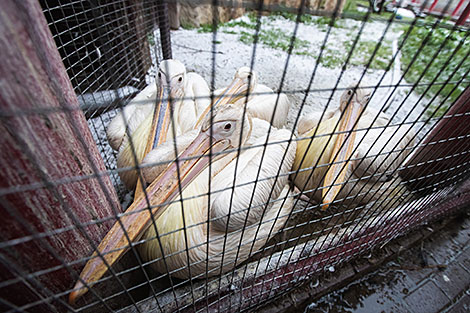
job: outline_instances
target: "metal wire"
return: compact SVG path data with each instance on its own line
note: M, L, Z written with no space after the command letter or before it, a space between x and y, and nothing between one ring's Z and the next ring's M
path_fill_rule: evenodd
M0 241L0 261L12 274L0 282L0 292L18 284L25 284L38 298L19 304L0 293L0 306L10 313L36 310L85 312L101 309L112 311L119 307L125 312L247 311L257 308L306 282L314 275L353 259L449 211L439 208L445 198L453 195L469 176L470 134L463 134L469 127L463 123L455 125L456 119L469 117L470 112L448 114L457 104L455 95L469 86L469 67L462 77L460 69L467 65L469 52L462 54L469 37L468 29L437 67L434 61L464 28L445 22L443 18L453 4L448 1L442 15L431 20L418 18L397 20L395 11L387 17L374 14L369 10L364 14L344 10L338 0L329 12L318 3L302 0L297 7L286 7L266 1L196 1L190 5L210 11L210 49L204 50L198 45L199 33L194 30L179 30L170 40L168 3L184 6L176 1L119 0L107 1L84 1L40 0L43 12L106 168L104 172L94 165L90 154L85 154L92 166L92 173L51 179L41 172L42 168L27 144L18 139L41 179L33 183L0 187L2 202L9 215L27 230L27 235L17 238L6 237ZM283 20L291 29L276 76L273 107L263 142L255 145L243 145L246 134L245 118L241 119L237 143L228 151L218 152L212 150L214 129L209 127L208 176L206 192L184 197L183 164L200 156L142 164L125 107L144 88L159 81L156 76L161 60L181 55L181 49L191 49L195 59L198 53L210 52L209 61L198 69L188 65L188 70L200 71L210 82L211 93L204 96L183 96L183 102L207 98L213 103L217 100L216 87L227 85L222 71L235 72L234 63L223 64L225 57L219 46L227 37L221 34L226 11L241 8L253 15L237 20L245 23L250 17L250 43L250 58L244 62L263 81L263 72L258 71L265 50L266 19L279 13L290 17ZM389 118L385 124L378 125L379 113L373 116L370 128L355 127L352 131L338 131L338 125L345 112L340 113L331 133L322 133L317 127L311 135L298 134L297 129L308 110L321 102L318 123L327 123L329 114L337 105L338 94L345 92L350 68L355 68L356 87L371 90L371 102L387 89L391 90L377 112L383 111L401 89L409 92L389 109ZM102 255L123 249L121 248L66 262L47 240L78 229L89 245L97 252L97 245L87 233L88 226L105 225L111 221L119 224L135 259L134 264L123 270L115 270ZM126 172L134 171L145 188L144 171L165 164L175 164L178 196L164 203L153 204L154 193L143 189L146 205L131 214L113 206L113 196L106 191L105 180L110 179L125 209L132 200L132 193L126 190L121 179ZM288 160L289 147L306 141L308 152L318 138L325 138L326 145L317 148L322 157L329 154L337 133L352 136L353 132L364 135L357 142L349 159L326 164L319 157L315 164L308 164L308 154L298 155L300 166L284 173L281 166L268 176L263 172L271 157L267 149L283 144L287 147L280 156L281 164ZM4 196L43 189L51 190L73 221L73 225L40 230L24 218ZM79 216L57 190L62 185L97 180L113 213L109 216L80 223ZM293 182L301 175L309 175L307 182L314 177L314 170L329 168L333 163L345 168L353 163L368 173L374 163L386 157L390 165L371 174L351 175L348 181L307 188L307 183L276 199L276 184L287 177ZM290 80L298 41L315 34L302 33L306 17L319 16L329 18L320 46L303 60L313 67L304 89ZM324 61L337 33L336 22L356 20L359 25L344 52L344 62L338 66L330 87L314 86L325 74ZM72 289L55 293L42 283L42 278L64 269L90 289L92 300L77 306L69 305L65 299ZM440 181L426 186L425 177L415 177L408 182L397 177L401 171L418 166L414 164L392 165L402 156L413 152L416 159L422 156L422 147L437 146L434 155L427 155L426 165ZM59 261L59 265L32 271L14 262L18 247L28 243L35 243ZM99 284L119 284L119 292L104 295L78 276L76 267L97 257L102 259L110 274L98 280ZM111 120L121 115L133 160L129 166L116 166L120 151L113 151L106 137L106 129ZM69 109L46 107L28 110L0 111L0 118L63 113L77 135L82 149L87 150L87 140L74 122ZM414 31L423 28L429 29L396 82L385 83L389 73L400 58ZM282 93L298 102L289 110L289 138L281 142L273 140L275 115L280 105ZM131 239L122 221L126 217L148 211L155 236ZM359 68L352 61L371 22L383 23L383 30ZM406 26L397 49L387 60L382 72L371 68L388 36L397 31L397 25ZM178 206L182 226L170 231L162 231L160 221L150 212L170 206ZM405 81L437 32L447 32L413 83ZM320 205L313 202L316 193L329 190L337 185L350 190L335 199L328 210L320 212ZM230 182L226 187L214 186L214 178L221 173L217 161L229 154L233 155L234 176L225 178ZM239 174L246 154L257 149L260 162L253 170L254 181L240 182ZM382 146L377 152L372 147L391 129L392 138L410 136L410 145ZM202 220L195 223L185 217L196 209L185 201L202 199L207 207ZM226 216L212 216L211 207L223 192L228 193ZM156 243L162 258L151 260L142 259L139 253L142 246ZM453 137L442 138L431 135L434 126L454 127ZM181 252L168 249L168 239L179 234L184 242ZM236 189L252 188L246 195L246 207L238 209ZM267 212L274 206L283 207L293 202L293 208L284 215L279 209L268 221ZM178 138L177 111L170 110L172 138ZM180 33L193 35L194 48L178 43ZM266 201L260 204L256 200L258 190L267 182ZM250 113L250 100L247 93L243 98L243 118ZM442 156L438 150L441 143L458 142ZM242 213L241 229L231 230L230 223ZM224 230L218 238L213 236L215 223L224 223ZM211 106L207 119L212 125L219 112ZM191 236L200 228L205 236L195 243ZM374 131L379 134L374 142L367 142L366 136ZM372 71L377 78L377 83L369 84L366 79ZM141 277L129 282L123 277L139 272ZM261 249L255 249L255 239L267 241ZM161 263L165 272L155 273L151 268ZM454 160L448 168L442 168L440 163L447 160ZM176 139L172 143L176 155L181 152ZM171 264L175 257L182 258L184 265ZM254 90L250 97L271 95ZM393 178L385 184L373 184L389 176ZM287 219L276 231L275 221ZM301 195L309 195L309 203L301 201ZM204 273L193 272L200 266L206 267ZM250 216L258 211L257 220L252 223ZM175 278L183 271L187 272L187 278ZM311 101L317 96L325 94L324 100ZM170 98L170 107L178 105L177 100ZM133 102L137 109L148 102ZM205 254L195 261L192 256L198 253ZM218 262L220 267L213 268L210 262ZM235 235L236 243L230 242L230 235ZM247 240L247 234L254 234L253 240ZM362 147L365 155L356 155ZM234 262L227 255L235 255ZM248 90L253 83L249 78Z

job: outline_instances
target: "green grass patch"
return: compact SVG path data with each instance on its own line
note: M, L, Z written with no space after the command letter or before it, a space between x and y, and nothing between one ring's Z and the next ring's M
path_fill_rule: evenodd
M255 37L255 31L258 18L254 12L247 13L248 20L234 20L218 24L217 29L223 33L234 34L240 34L239 40L246 44L253 44ZM258 42L274 49L285 51L288 51L292 39L292 35L285 32L279 28L278 28L263 24L258 34ZM310 50L309 52L310 45L309 41L295 38L293 45L293 53L300 55L310 55ZM214 25L210 24L202 25L198 30L199 33L209 33L214 31ZM287 15L291 19L291 15ZM242 30L235 29L237 27ZM310 15L309 18L313 18Z
M212 24L204 24L200 26L201 27L197 29L198 33L210 33L215 31L218 27Z
M336 47L326 47L319 63L328 68L335 68L344 66L349 52L352 46L352 42L346 42ZM368 40L358 41L355 47L348 64L348 66L367 66L372 55L377 46L377 42ZM386 70L391 60L392 56L391 41L384 40L378 49L368 68Z
M273 12L269 17L270 20L274 20L278 18L279 17L295 22L297 21L298 14L289 12L281 11L279 12ZM313 16L308 14L301 14L299 22L302 23L307 24L311 24L315 22L316 17Z
M462 31L453 31L443 28L437 28L433 30L428 26L419 26L413 28L402 49L402 70L405 71L410 65L410 68L405 75L406 80L410 83L416 83L422 74L421 83L431 83L435 78L438 83L446 82L450 78L451 81L457 81L463 78L465 74L470 68L470 62L465 61L460 65L462 61L470 51L470 38L464 40L466 33ZM440 85L432 85L426 93L427 86L417 86L416 91L421 94L425 92L427 97L430 98L438 94L441 97L449 97L447 101L449 104L456 100L469 84L461 84L454 90L455 84L449 84L444 86ZM429 37L416 59L411 65L411 63L415 55L422 44L429 35ZM447 107L441 107L433 116L440 116L446 111ZM436 107L432 107L426 112L428 117L432 116ZM453 56L445 67L444 66L448 60L453 54ZM463 40L465 41L459 49L459 44ZM436 52L442 47L439 53L435 56ZM426 67L430 64L429 68L425 71ZM456 71L455 75L451 76L454 71ZM403 40L404 34L400 39Z
M286 33L278 28L273 28L271 29L262 29L258 34L258 42L275 49L286 51L288 51L292 39L292 35ZM293 45L293 53L301 55L308 55L310 54L309 50L310 44L308 41L297 38L295 38ZM252 44L255 38L255 34L243 31L241 31L240 41L246 44Z
M327 17L321 16L323 17L319 17L313 20L313 23L317 25L320 29L325 30L330 27L332 20L332 18L331 17ZM344 21L344 20L337 18L336 18L332 27L339 28L346 28Z
M152 33L148 33L147 36L147 38L149 45L154 46L155 44L155 39L153 34Z
M339 51L338 50L327 47L326 47L323 52L322 57L320 60L320 65L321 63L324 67L331 68L337 68L342 66L346 60L346 55Z
M284 11L274 13L261 19L261 27L258 34L258 43L259 43L277 50L288 51L292 40L292 33L286 31L274 26L272 22L279 19L285 19L295 22L298 18L297 14ZM250 45L254 43L255 39L255 32L258 21L258 15L254 12L250 12L245 16L248 18L233 20L217 25L218 31L231 34L238 34L240 42ZM323 66L330 68L335 68L342 67L346 60L348 52L351 47L351 41L347 41L327 46L325 49L320 62ZM368 64L369 60L377 45L376 41L361 40L357 45L348 65L351 66L364 66ZM388 41L383 41L369 67L373 69L386 69L390 62L392 53L391 48L391 43ZM314 48L310 41L298 38L294 38L292 54L317 57L318 53L318 49ZM300 22L315 26L324 32L329 28L333 21L331 17L318 17L305 14L300 17ZM353 38L358 23L348 24L347 20L339 19L335 19L333 27L341 29L340 31L349 32ZM206 33L214 31L214 27L211 23L210 25L202 25L197 32ZM355 2L349 1L351 7L355 9Z
M181 23L181 27L184 29L189 30L197 28L193 25L193 24L182 21Z
M377 46L377 42L368 40L369 41L359 41L354 50L351 60L351 65L367 65ZM370 64L368 68L375 69L379 69L386 70L389 65L392 58L392 50L390 41L384 40L379 47Z

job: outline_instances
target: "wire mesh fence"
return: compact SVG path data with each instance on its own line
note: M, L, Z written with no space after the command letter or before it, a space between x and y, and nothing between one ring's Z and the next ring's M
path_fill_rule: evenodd
M6 226L2 227L0 305L6 312L76 312L243 311L252 310L322 273L347 262L463 205L468 204L470 93L468 75L470 70L468 29L445 18L456 6L458 1L442 1L442 14L426 18L429 1L420 2L412 12L400 9L401 1L385 6L391 12L373 13L374 1L212 1L88 0L34 0L3 5L2 26L7 60L16 60L15 51L23 51L21 62L2 61L0 71L19 85L2 87L2 127L6 136L1 154L2 164L1 206Z

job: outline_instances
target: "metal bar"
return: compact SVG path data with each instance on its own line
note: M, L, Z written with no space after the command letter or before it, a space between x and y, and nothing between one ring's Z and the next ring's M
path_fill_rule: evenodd
M440 0L434 0L432 4L428 10L430 12L432 12L435 8L437 4L439 1Z
M160 38L163 56L163 59L172 59L171 39L170 32L170 27L168 13L168 5L166 0L158 0L158 7L157 11L159 24L160 34Z
M458 12L462 5L465 0L459 0L459 1L456 7L451 14L451 16L455 16ZM459 25L458 23L457 25Z
M457 25L461 26L465 24L470 15L470 2L469 2L464 10L456 22L456 26Z

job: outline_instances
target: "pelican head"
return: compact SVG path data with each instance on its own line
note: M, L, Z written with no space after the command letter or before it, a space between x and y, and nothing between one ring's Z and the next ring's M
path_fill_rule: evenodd
M229 103L240 103L239 99L240 100L248 97L252 93L255 88L257 84L257 76L255 72L250 70L248 67L241 67L236 72L232 81L222 92L216 99L215 97L213 104L205 110L198 121L196 125L199 126L202 124L203 118L207 115L211 108L223 107ZM242 103L246 103L243 100Z
M249 136L251 132L251 120L248 114L243 115L243 105L229 103L215 108L212 119L209 113L205 117L201 130L208 135L212 134L213 140L226 140L228 145L233 148L238 147L241 137L242 141L241 144L243 144Z
M340 191L345 182L348 169L351 165L350 159L354 148L355 138L356 134L355 131L357 123L362 113L370 98L370 92L356 85L346 89L341 96L340 103L340 108L342 115L337 132L335 144L329 161L330 165L323 182L322 196L323 198L322 205L322 209L328 208L329 204L334 201L337 195Z
M69 302L73 303L88 290L84 283L92 285L104 275L109 267L119 260L122 255L130 248L127 238L132 241L139 240L148 227L152 226L152 220L157 220L179 194L180 188L183 189L207 167L210 162L222 157L222 152L242 144L249 136L251 129L251 121L249 116L243 114L243 107L233 104L226 104L216 108L212 114L207 114L204 119L198 135L179 156L178 160L169 165L146 189L146 193L150 202L149 210L145 195L139 196L120 218L122 223L116 222L97 248L102 257L95 252L90 260L86 264L74 289L69 296Z
M240 67L237 71L231 84L227 87L226 91L228 95L235 95L238 97L233 97L231 102L235 102L238 100L249 96L253 92L256 87L258 82L257 80L257 76L256 72L252 71L247 67Z
M153 119L148 142L153 145L149 148L154 148L158 145L166 141L167 135L169 128L171 117L171 113L174 109L175 104L183 99L185 94L186 76L186 70L184 65L180 61L171 59L169 60L165 60L160 63L158 74L159 95L155 109L154 119Z
M175 99L183 98L184 94L184 87L186 83L186 69L183 63L177 60L170 59L168 60L164 60L160 63L158 75L159 87L163 88L168 90L171 97Z
M341 96L340 101L340 108L341 112L344 112L351 103L359 103L364 105L368 103L371 94L370 91L363 88L354 86L350 86L345 90Z

